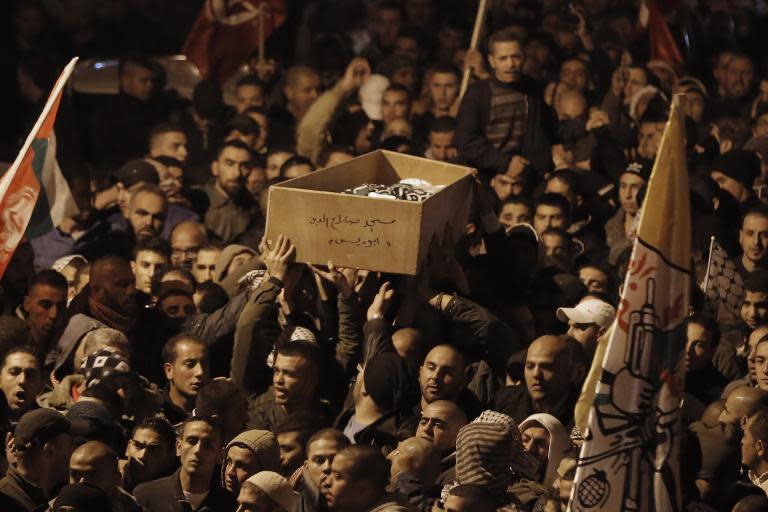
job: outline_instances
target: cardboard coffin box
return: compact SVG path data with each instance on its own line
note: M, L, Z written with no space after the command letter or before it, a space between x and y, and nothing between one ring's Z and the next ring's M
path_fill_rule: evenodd
M432 241L442 244L445 235L452 232L452 240L458 240L465 230L471 198L472 172L471 168L380 150L356 158L350 161L275 185L270 188L265 239L274 242L279 234L287 235L297 248L297 261L323 265L330 259L338 266L401 274L415 275L424 261ZM366 183L392 185L405 178L419 178L445 187L421 203L343 194L339 192Z

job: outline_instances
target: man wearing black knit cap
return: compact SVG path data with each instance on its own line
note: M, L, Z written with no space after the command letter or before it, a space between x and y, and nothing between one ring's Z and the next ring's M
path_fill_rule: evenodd
M353 406L342 411L335 423L334 427L343 431L353 444L370 444L392 450L399 440L397 433L402 423L404 413L418 401L417 371L394 352L387 352L373 357L358 374L353 391Z
M640 209L639 193L647 183L652 171L653 161L644 159L637 159L626 166L619 178L618 196L621 206L617 212L605 225L606 241L609 248L609 262L614 265L620 254L631 245L630 235L636 223L635 218Z
M743 210L759 203L754 193L753 187L756 179L760 173L760 161L755 153L739 150L733 150L717 158L713 163L710 171L710 175L720 188L731 194L739 203Z

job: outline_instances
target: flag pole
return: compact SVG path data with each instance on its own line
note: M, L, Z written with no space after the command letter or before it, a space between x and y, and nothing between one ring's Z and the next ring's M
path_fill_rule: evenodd
M474 26L470 44L469 51L477 49L485 18L486 8L486 0L480 0ZM470 77L472 72L471 68L465 67L463 74L458 100L460 102L468 86Z
M714 247L715 239L714 234L710 239L710 244L708 258L704 280L702 287L702 291L706 294L707 290L710 272L710 268L712 260L712 256Z

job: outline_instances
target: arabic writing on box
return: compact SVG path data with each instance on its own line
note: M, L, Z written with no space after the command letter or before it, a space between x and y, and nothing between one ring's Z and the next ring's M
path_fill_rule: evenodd
M379 236L371 237L359 236L355 234L342 233L342 229L350 227L359 227L367 230L372 234L378 226L387 225L391 225L395 223L396 219L362 218L352 217L340 214L330 216L325 213L317 217L309 217L309 225L328 228L342 235L339 237L328 239L328 245L340 245L366 248L383 247L392 247L391 241L385 240L381 240Z
M386 219L370 218L362 219L340 214L329 216L325 213L318 217L309 217L309 224L315 226L324 226L335 231L340 231L338 226L346 226L359 225L373 232L377 225L390 225L395 223L396 219Z
M391 243L388 241L381 242L378 236L374 239L364 239L357 237L357 238L348 240L343 238L337 238L328 240L329 245L350 245L358 247L372 248L373 247L382 246L391 247Z

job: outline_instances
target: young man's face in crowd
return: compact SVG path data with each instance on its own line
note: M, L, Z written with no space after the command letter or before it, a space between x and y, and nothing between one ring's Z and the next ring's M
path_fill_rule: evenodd
M335 439L325 439L321 438L314 441L307 446L307 455L306 466L310 480L314 485L319 487L321 479L324 475L329 475L333 460L335 456L343 447L337 443Z
M161 231L165 220L167 208L167 204L162 197L152 192L145 191L139 192L131 199L130 206L129 220L133 229L134 233L138 239L143 239L158 235Z
M396 119L405 119L409 118L410 106L408 95L405 91L399 90L388 90L383 93L382 100L382 116L384 124L386 125Z
M587 88L589 81L589 73L585 63L577 59L568 59L561 65L560 74L560 81L567 85L571 88L580 92L584 92Z
M277 434L276 438L280 451L280 457L281 473L284 475L290 475L305 461L305 451L300 437L301 433L297 431L285 432Z
M446 346L437 346L430 351L419 371L419 381L423 399L428 403L438 400L451 400L456 398L465 384L464 363L463 358L456 350Z
M251 155L247 150L234 147L225 147L217 160L212 165L212 173L216 178L216 184L231 197L239 194L244 186L244 181L249 172Z
M286 161L294 155L289 152L275 152L277 153L270 154L267 158L267 168L266 172L268 180L273 179L279 177L280 173L280 169L285 161Z
M124 67L120 79L120 87L123 92L142 101L149 101L153 95L154 89L154 80L155 76L153 71L136 63L128 62Z
M298 113L300 118L305 113L310 106L319 95L320 79L316 73L302 72L296 79L295 83L287 86L284 90L289 106L294 111Z
M593 293L597 292L602 293L609 293L608 284L608 277L606 273L599 269L594 267L584 266L579 271L579 278L586 288L588 293Z
M171 295L163 299L159 304L160 309L167 317L177 319L186 319L192 317L196 312L196 308L192 297L184 294L179 294L177 295Z
M628 215L633 216L638 212L639 208L637 200L638 193L646 181L638 175L633 173L626 172L621 175L619 182L619 199L622 207Z
M236 88L235 95L235 107L238 114L242 114L246 109L253 107L264 107L266 102L262 88L251 84L244 84Z
M541 236L543 232L550 228L556 228L567 229L566 225L567 221L565 213L559 206L553 205L541 204L536 207L534 218L534 222L533 226L537 233Z
M42 390L43 384L37 358L31 354L24 352L11 352L5 357L0 375L0 384L10 411L17 417L34 406L37 394Z
M177 450L183 471L190 475L199 475L203 476L212 474L221 454L221 447L222 441L220 432L204 421L191 421L185 424L183 434L177 445Z
M225 488L234 495L236 495L245 481L259 470L259 461L255 453L250 449L243 446L235 445L228 449L225 457L224 470L224 480Z
M765 259L768 252L768 217L758 214L749 214L744 219L739 234L739 239L742 250L745 256L751 261L755 263L761 262Z
M753 291L745 290L744 295L744 299L741 308L741 318L751 329L755 329L760 324L764 322L768 319L768 293L760 291Z
M687 338L685 352L685 363L688 371L700 370L705 368L711 364L714 351L714 341L711 333L701 324L690 322L687 327Z
M456 157L456 150L452 145L452 141L454 132L430 132L429 137L429 149L431 158L440 161L449 161Z
M498 174L492 178L490 184L496 195L500 201L504 201L512 195L520 195L523 191L523 184L520 178L521 171L519 172L509 172Z
M460 429L466 422L460 417L453 412L449 404L446 401L441 400L430 403L423 410L416 432L417 436L430 440L441 453L452 451L455 449L457 435Z
M645 122L640 125L638 132L638 148L637 153L639 157L650 160L655 159L657 153L660 145L665 123Z
M768 335L768 327L760 327L753 330L748 336L745 348L747 353L748 376L752 384L756 385L757 381L756 366L755 360L757 344L764 336Z
M494 44L488 57L489 62L494 72L495 77L502 83L515 83L521 76L524 59L523 49L519 42L515 41L509 41L507 42L498 42Z
M221 251L217 250L212 250L204 249L198 251L195 261L192 268L192 272L197 282L202 283L213 279L216 262Z
M751 61L747 58L743 56L736 56L729 60L726 70L725 77L725 91L728 96L735 98L740 98L745 96L751 88L754 76L754 67Z
M636 93L646 85L648 78L645 69L637 67L630 67L627 80L624 89L624 100L627 104L633 98Z
M23 303L24 310L27 314L27 322L33 338L36 342L42 342L52 335L60 317L66 309L68 290L64 288L59 288L46 284L38 283L31 288Z
M132 263L132 267L135 277L136 288L145 293L151 293L152 280L157 273L162 271L168 265L168 260L166 256L154 251L144 250L137 253L135 259Z
M134 482L139 483L160 477L173 462L174 458L173 446L167 446L161 437L155 430L148 428L138 428L134 433L127 445L125 454L128 462L128 468L133 478Z
M312 392L311 388L312 384L310 363L304 358L300 356L287 356L278 353L275 359L273 381L276 405L292 404L305 401Z
M531 210L525 203L507 203L502 206L499 216L499 222L508 229L522 223L531 223Z
M454 73L433 73L430 84L430 93L432 101L436 109L440 111L448 111L451 107L458 96L459 84L459 79Z
M185 161L188 155L187 144L187 138L184 132L178 131L172 131L157 135L153 138L152 145L150 149L150 157L164 156L171 157L181 162Z
M757 344L755 351L755 364L756 384L759 389L768 392L768 342L763 341Z
M550 436L549 431L538 423L534 423L524 429L521 433L521 437L524 450L534 456L541 466L546 467L548 461L549 455Z
M208 359L206 347L198 342L186 341L179 342L176 346L176 356L173 362L164 364L166 378L170 381L171 387L176 389L182 395L188 397L195 397L208 378Z

